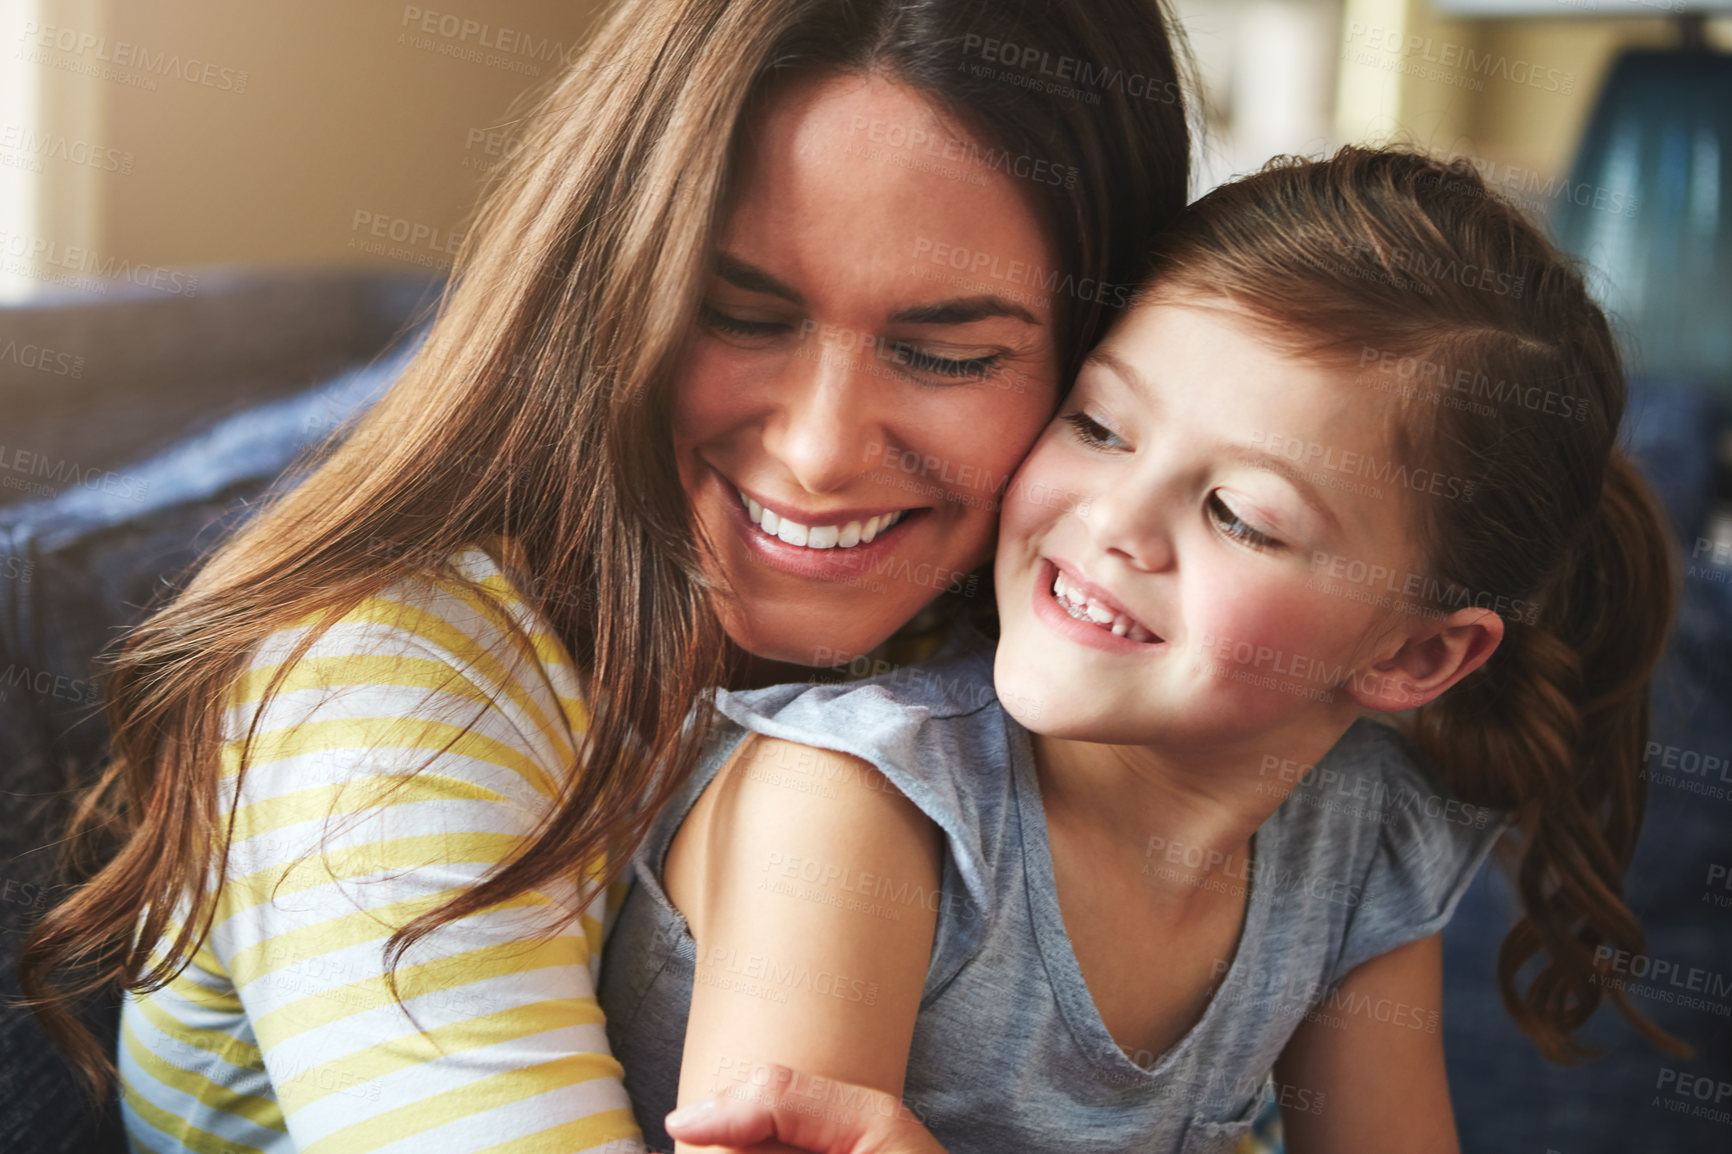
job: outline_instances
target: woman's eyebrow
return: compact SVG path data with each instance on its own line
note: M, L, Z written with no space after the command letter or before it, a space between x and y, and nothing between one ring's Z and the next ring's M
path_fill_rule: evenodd
M1002 297L988 294L918 305L899 310L888 317L892 323L936 325L960 325L994 317L1010 317L1031 325L1040 323L1029 311Z
M1028 310L1003 297L991 294L973 296L922 304L898 310L889 317L891 323L934 325L960 325L994 317L1009 317L1033 326L1040 323ZM723 251L716 256L715 274L728 283L744 291L775 296L803 308L805 299L797 290L761 268Z
M724 252L716 255L716 276L745 291L776 296L796 305L804 306L804 300L799 292L763 269Z

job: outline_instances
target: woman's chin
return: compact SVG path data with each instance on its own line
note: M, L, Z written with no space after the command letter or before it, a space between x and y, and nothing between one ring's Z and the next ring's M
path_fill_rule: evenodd
M751 626L725 618L724 623L733 642L748 655L753 666L762 669L772 666L789 666L787 679L792 679L801 670L827 669L852 663L856 668L869 662L868 655L892 635L900 622L891 623L872 630L791 630ZM766 613L763 618L781 615ZM888 669L875 669L870 672L884 672Z
M863 660L930 603L931 596L921 596L911 589L875 588L869 585L804 582L795 590L743 588L739 597L726 605L715 601L724 629L733 643L760 663L776 663L812 669L824 669L854 663L857 672Z

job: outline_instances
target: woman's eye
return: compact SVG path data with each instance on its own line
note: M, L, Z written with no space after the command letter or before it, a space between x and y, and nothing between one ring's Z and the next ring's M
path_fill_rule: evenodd
M1252 527L1242 519L1227 505L1218 492L1210 494L1207 500L1208 516L1223 533L1250 546L1261 549L1280 548L1282 542Z
M974 358L958 359L937 356L911 345L898 342L888 346L891 358L897 364L918 372L958 381L983 379L1002 359L1002 354L992 354Z
M1084 443L1094 448L1107 449L1126 449L1130 446L1110 430L1081 410L1064 415L1064 420L1069 424Z
M749 337L763 337L779 335L791 330L793 326L784 322L747 320L724 313L708 302L700 306L699 315L701 323L714 330L735 335Z

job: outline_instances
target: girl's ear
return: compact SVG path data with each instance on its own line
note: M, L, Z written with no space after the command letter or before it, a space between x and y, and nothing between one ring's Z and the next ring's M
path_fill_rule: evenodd
M1350 676L1346 686L1348 695L1363 708L1394 713L1426 705L1485 663L1503 639L1504 620L1490 609L1464 608L1441 620L1420 623L1393 655Z

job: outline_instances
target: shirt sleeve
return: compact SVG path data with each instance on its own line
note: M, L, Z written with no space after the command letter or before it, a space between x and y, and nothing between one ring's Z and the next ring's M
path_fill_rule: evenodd
M991 724L981 720L987 709L979 705L966 716L941 707L935 719L930 684L906 681L899 686L873 682L823 686L780 686L762 691L717 694L717 709L742 728L797 744L805 750L829 750L855 756L874 767L944 833L944 852L938 891L929 894L879 888L859 896L868 899L923 903L936 912L936 931L923 999L928 1005L981 950L995 909L989 864L1000 856L986 848L987 826L1003 829L1009 801L1011 755L1005 727L994 710ZM817 791L827 788L817 759L795 752L781 765L758 771L782 778L790 788ZM662 854L678 827L660 830ZM652 859L638 856L640 876L648 876ZM989 677L983 692L992 693Z
M1379 827L1375 840L1370 842L1353 912L1347 923L1341 951L1327 981L1332 988L1363 962L1443 930L1491 849L1511 823L1506 814L1451 797L1422 767L1409 744L1393 737L1367 743L1367 756L1378 759L1375 769L1383 791L1375 811Z
M608 897L581 902L579 870L494 908L446 924L407 950L395 968L399 1003L387 985L384 947L394 930L452 900L525 845L559 795L573 760L573 738L533 646L511 637L508 622L486 638L419 610L407 617L356 613L333 626L288 672L267 707L258 704L294 639L294 630L270 638L237 684L229 712L225 769L233 820L209 946L234 983L295 1148L315 1154L501 1151L639 1151L641 1144L593 990ZM249 767L237 796L231 789L240 740L256 716Z

